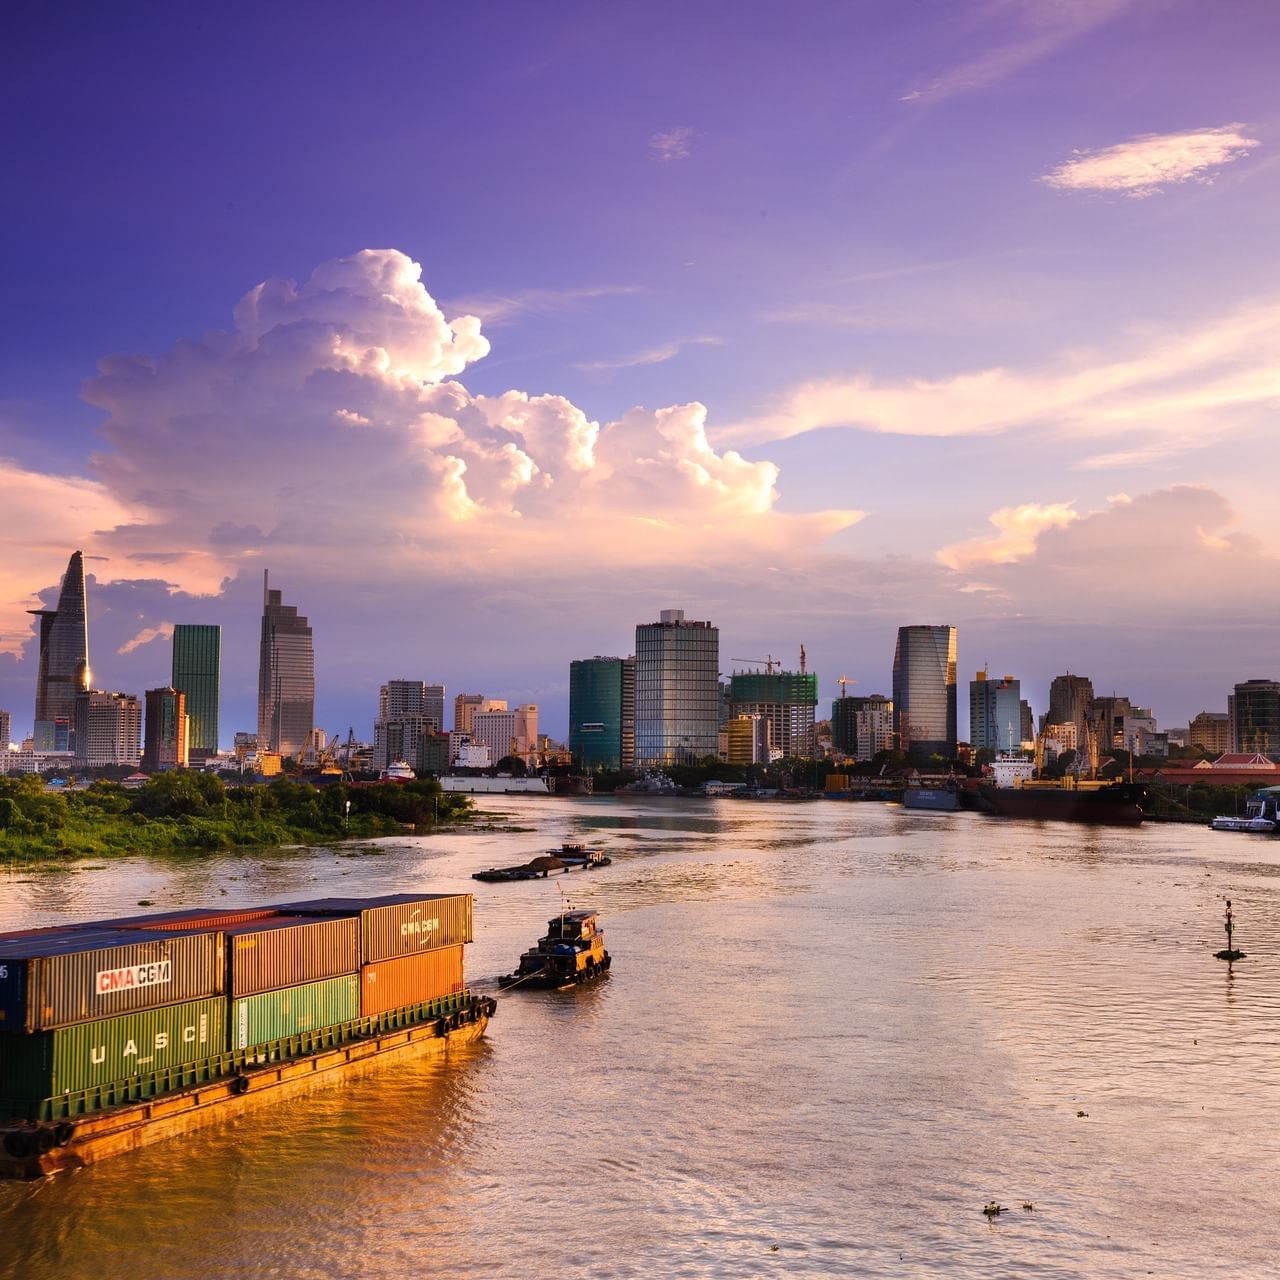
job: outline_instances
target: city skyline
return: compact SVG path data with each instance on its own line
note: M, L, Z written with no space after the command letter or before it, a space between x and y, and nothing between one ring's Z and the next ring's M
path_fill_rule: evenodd
M217 23L193 47L177 24L88 13L69 27L35 10L14 29L5 80L13 130L29 142L12 161L0 439L0 703L24 720L39 649L28 608L51 607L68 546L82 546L95 592L95 684L141 690L165 679L159 653L177 623L222 625L225 729L254 725L253 624L257 574L269 562L322 635L316 716L329 733L367 722L370 691L398 670L540 706L547 726L567 725L567 653L617 653L635 620L678 599L749 653L807 650L827 703L840 673L887 691L894 627L940 616L960 628L962 670L1014 670L1034 697L1061 670L1086 670L1177 724L1221 703L1236 681L1275 675L1273 611L1255 585L1274 578L1280 525L1264 472L1273 428L1280 293L1267 210L1276 205L1275 6L1082 0L1062 6L976 2L962 5L749 7L604 11L571 4L551 15L499 3L495 20L390 9L388 30L322 3L304 29L268 13L254 42ZM305 68L334 60L354 89L343 113ZM442 159L439 105L463 102ZM482 67L454 54L478 41L489 51ZM253 89L227 100L227 76Z

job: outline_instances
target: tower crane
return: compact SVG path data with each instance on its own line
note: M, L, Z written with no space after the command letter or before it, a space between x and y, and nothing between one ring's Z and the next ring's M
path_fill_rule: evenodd
M775 659L771 655L761 658L754 658L734 657L729 660L733 662L740 662L766 665L767 674L772 674L775 666L781 667L781 660Z
M851 679L844 675L842 675L838 678L837 682L840 687L841 691L840 695L842 699L846 697L846 686L850 684L857 684L857 679Z

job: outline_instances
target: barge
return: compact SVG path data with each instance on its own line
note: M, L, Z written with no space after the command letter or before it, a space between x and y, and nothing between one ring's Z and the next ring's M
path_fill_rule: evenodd
M465 987L461 954L472 933L470 895L402 895L371 899L330 899L229 912L187 911L0 935L0 1178L34 1178L76 1168L419 1056L440 1054L482 1036L497 1004Z

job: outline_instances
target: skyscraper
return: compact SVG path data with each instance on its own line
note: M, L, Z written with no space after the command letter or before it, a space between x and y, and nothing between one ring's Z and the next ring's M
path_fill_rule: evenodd
M956 665L957 657L956 629L952 626L915 625L899 627L893 665L894 724L901 750L917 758L939 755L948 760L954 757L957 738Z
M188 760L189 722L186 710L186 694L179 689L167 687L147 690L145 694L145 732L142 767L147 772L186 767Z
M616 770L622 767L623 739L624 662L622 658L597 656L589 659L572 660L570 664L568 746L575 765L587 770Z
M1049 692L1049 705L1046 717L1046 726L1070 724L1075 726L1077 743L1082 747L1086 743L1089 730L1089 707L1095 696L1090 678L1068 674L1053 678Z
M191 759L200 762L218 752L219 744L220 658L220 627L216 625L178 624L174 627L171 683L173 688L184 693L188 728L188 752Z
M1023 711L1019 681L1011 676L991 680L985 670L977 673L974 680L970 682L970 743L975 750L1007 751L1015 749L1023 739Z
M1238 753L1280 754L1280 683L1272 680L1255 678L1236 684L1228 702L1231 736L1231 750Z
M811 672L733 672L729 685L730 718L761 715L768 726L770 748L780 751L783 757L813 758L816 752L815 713L817 702L818 676Z
M10 742L11 728L11 713L5 710L0 710L0 751L6 750Z
M87 608L83 553L77 549L71 556L62 581L56 610L30 610L40 621L38 679L35 705L36 737L40 736L41 722L74 721L77 695L89 689L90 675L88 659Z
M305 748L314 724L314 659L311 629L306 618L299 615L296 607L283 605L281 591L269 590L267 574L264 570L264 606L261 635L258 711L258 751L298 756Z
M658 622L636 626L635 707L635 765L641 769L662 768L673 764L694 762L717 753L720 706L718 629L705 621L685 621L683 609L662 610Z
M78 767L98 768L112 766L138 767L141 742L141 704L135 695L86 689L77 695L74 708L75 762Z
M381 770L401 759L419 768L424 741L443 730L445 686L404 679L393 679L380 687L378 713L374 726L374 768Z
M487 700L484 695L460 693L455 697L454 706L454 731L470 734L472 730L472 719L476 711L483 709Z

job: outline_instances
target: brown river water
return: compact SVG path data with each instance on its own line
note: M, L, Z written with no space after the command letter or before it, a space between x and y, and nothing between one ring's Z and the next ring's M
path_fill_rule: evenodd
M476 940L466 960L471 985L490 991L567 897L601 912L614 970L592 989L504 995L486 1041L450 1057L380 1074L41 1184L0 1184L0 1276L34 1280L150 1280L154 1277L798 1277L1243 1277L1280 1273L1280 840L1161 825L1121 831L911 812L880 804L640 800L513 800L500 807L527 833L466 832L362 847L0 869L0 928L118 914L149 898L157 908L422 889L476 892ZM484 886L470 872L523 860L568 838L602 843L612 867L547 881ZM1221 963L1223 896L1232 897L1244 962ZM1006 1209L991 1221L981 1211L993 1199Z

